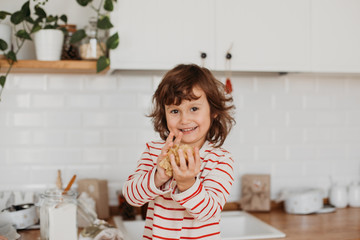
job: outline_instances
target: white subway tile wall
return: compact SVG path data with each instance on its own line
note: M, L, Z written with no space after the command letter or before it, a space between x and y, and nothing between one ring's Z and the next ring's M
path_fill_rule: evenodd
M40 189L55 185L57 170L61 169L63 173L63 181L67 182L74 173L80 178L100 178L109 180L110 204L117 205L116 191L121 189L123 183L135 168L137 161L145 147L145 142L159 138L153 130L151 120L146 115L151 109L152 95L164 73L157 72L129 71L109 76L75 75L11 74L4 90L0 107L0 190L19 190ZM336 181L346 184L359 179L360 173L360 76L351 76L308 74L292 74L278 76L274 74L242 74L234 73L232 77L234 103L236 107L236 123L224 146L233 153L235 161L235 183L231 192L230 201L236 201L240 199L241 174L271 174L271 195L274 200L280 190L287 187L318 187L327 191L330 185L330 176ZM222 82L226 79L222 73L215 73Z

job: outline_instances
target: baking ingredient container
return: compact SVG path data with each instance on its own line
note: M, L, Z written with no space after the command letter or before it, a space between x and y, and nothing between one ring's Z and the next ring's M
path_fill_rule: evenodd
M62 190L56 189L49 189L44 192L41 196L40 205L40 226L41 240L77 240L77 228L76 215L77 211L76 198L77 193L71 190L67 191L64 195Z
M323 207L323 193L321 189L308 189L294 189L285 191L281 194L283 195L285 211L291 214L309 214L319 212Z
M38 223L39 220L36 212L36 208L34 204L23 204L19 205L14 205L10 207L3 210L0 214L0 219L5 220L10 223L17 229L24 229L29 227L37 223Z
M345 208L348 204L348 194L346 186L344 185L333 184L333 185L330 190L329 199L330 204L337 208Z
M349 206L352 207L360 207L360 184L354 182L349 186L348 193Z

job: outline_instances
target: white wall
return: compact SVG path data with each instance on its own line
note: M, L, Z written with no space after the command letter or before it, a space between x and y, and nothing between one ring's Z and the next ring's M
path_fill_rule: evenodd
M133 170L146 142L157 137L152 129L151 120L144 116L150 110L152 93L163 73L130 71L110 76L90 75L68 75L10 74L0 105L0 190L38 190L55 185L57 169L62 169L64 182L68 181L74 173L80 178L97 178L108 179L112 206L117 204L115 191L121 189L123 182ZM360 178L360 77L353 76L292 74L283 76L260 74L235 74L232 78L234 90L233 94L235 102L237 123L225 145L233 154L236 162L236 182L232 190L230 200L235 201L240 198L240 176L245 173L266 173L271 174L272 199L283 187L320 187L327 190L330 184L329 176L345 184ZM218 78L224 81L223 75L219 73Z

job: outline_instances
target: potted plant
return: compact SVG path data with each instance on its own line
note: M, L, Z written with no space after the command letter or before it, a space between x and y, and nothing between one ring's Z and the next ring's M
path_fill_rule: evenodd
M65 25L67 22L67 16L63 14L60 17L51 15L47 15L43 8L40 7L40 2L34 6L36 18L33 22L32 34L33 32L37 60L52 61L60 60L61 54L64 38L64 31L66 31L63 27L62 30L57 22L61 20Z
M74 33L69 42L74 43L81 42L80 47L80 55L84 55L82 57L88 59L97 59L97 72L100 72L105 69L110 65L110 60L108 56L108 50L117 48L119 41L119 37L117 32L109 36L106 34L101 36L101 32L108 32L113 26L110 20L109 12L113 11L116 0L101 0L98 7L94 6L93 0L76 0L78 4L84 7L89 6L94 10L96 14L95 18L90 19L90 27L87 29L80 29ZM95 55L89 54L88 55L89 51L95 53ZM91 41L97 44L90 44ZM91 49L92 45L94 47Z

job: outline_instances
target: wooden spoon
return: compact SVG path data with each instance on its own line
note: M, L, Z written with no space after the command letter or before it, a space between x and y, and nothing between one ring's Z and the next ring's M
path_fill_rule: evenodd
M71 179L67 186L62 193L62 195L65 195L70 189L76 178L76 173Z

